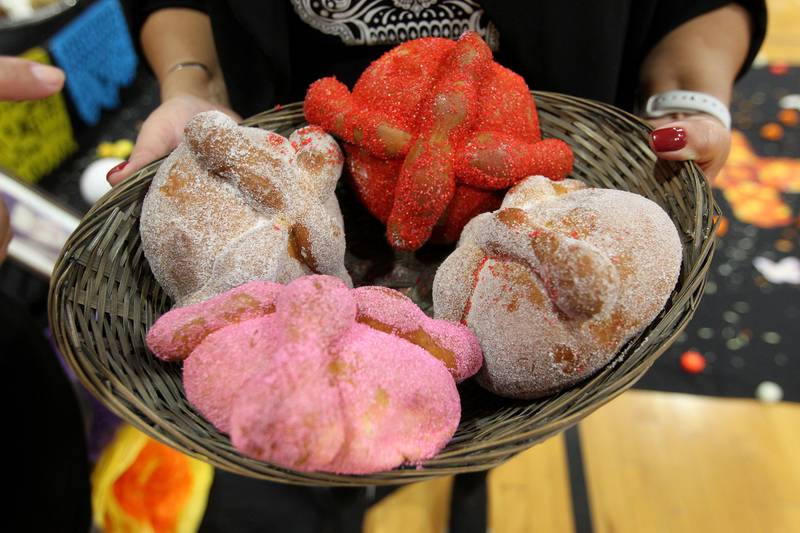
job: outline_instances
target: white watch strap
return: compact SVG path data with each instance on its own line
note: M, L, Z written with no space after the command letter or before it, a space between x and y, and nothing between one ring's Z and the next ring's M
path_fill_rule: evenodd
M664 92L651 96L647 101L645 108L645 116L652 118L658 118L673 113L705 113L718 119L729 130L731 126L731 117L729 109L718 99L708 94L692 91L675 90Z

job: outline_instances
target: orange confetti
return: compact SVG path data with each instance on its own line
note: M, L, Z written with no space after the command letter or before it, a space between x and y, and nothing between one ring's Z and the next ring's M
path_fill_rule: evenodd
M761 137L767 140L772 141L776 141L780 140L783 136L783 129L781 125L773 122L774 123L767 123L761 128L760 133Z
M783 75L787 73L789 69L789 65L784 62L777 62L770 65L769 70L772 74L777 75Z
M715 224L717 224L716 231L716 236L721 238L727 234L729 227L729 222L727 217L723 216L715 216L714 219Z
M690 350L683 353L680 358L680 364L682 369L686 372L692 374L697 374L703 371L706 366L706 358L700 353L694 350Z
M793 250L794 246L793 242L789 240L782 239L775 242L775 247L778 251L782 252L787 253L791 252Z
M781 123L785 125L790 127L797 126L800 122L800 114L794 109L782 109L778 114L778 118Z

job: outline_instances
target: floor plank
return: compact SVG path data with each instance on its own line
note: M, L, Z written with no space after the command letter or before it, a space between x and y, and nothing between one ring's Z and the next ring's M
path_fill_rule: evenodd
M752 400L710 398L678 394L630 391L586 419L580 426L582 446L595 533L658 532L800 532L800 420L800 404L765 405Z
M364 519L363 533L442 533L446 532L449 516L450 499L453 477L443 477L434 480L412 484L404 487L394 492L369 509Z
M490 531L494 533L568 533L574 530L570 497L569 476L563 435L559 435L521 454L491 472L488 478L489 502L488 518ZM449 518L450 499L452 487L452 476L402 488L371 508L365 518L363 533L442 533L446 530Z
M489 476L489 520L490 530L494 533L567 533L574 530L566 452L563 435L558 435L521 454L492 471Z
M761 50L761 55L772 62L784 62L796 65L800 65L800 22L800 0L768 0L768 25L767 36Z

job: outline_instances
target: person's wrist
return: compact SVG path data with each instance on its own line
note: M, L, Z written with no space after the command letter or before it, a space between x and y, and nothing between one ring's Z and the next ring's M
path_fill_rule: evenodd
M665 117L704 114L716 119L728 130L731 126L731 115L727 105L714 96L704 92L680 90L674 90L654 94L645 102L644 109L639 113L644 117L650 119L656 119Z
M644 104L650 96L661 93L680 90L701 92L713 96L724 104L729 107L734 83L733 74L723 70L712 67L701 69L689 69L675 70L664 68L656 70L652 66L644 69L640 82L640 104Z
M222 106L228 106L227 92L221 76L213 74L210 70L202 68L176 68L163 75L160 83L162 103L179 96L192 96Z

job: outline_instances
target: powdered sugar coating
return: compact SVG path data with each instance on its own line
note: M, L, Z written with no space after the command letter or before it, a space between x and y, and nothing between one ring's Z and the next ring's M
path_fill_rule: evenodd
M434 281L433 294L436 317L462 321L477 334L486 359L477 379L496 394L521 398L539 397L575 383L608 363L623 343L650 323L663 307L676 283L680 268L682 248L678 233L668 215L655 203L637 194L607 189L588 189L572 179L557 184L538 175L527 179L508 193L501 210L477 217L466 226L456 251L443 262Z
M406 296L394 290L384 287L363 287L352 290L358 305L358 320L372 327L402 338L427 350L435 357L444 363L456 381L460 382L476 373L481 367L483 360L481 349L477 339L471 331L463 325L456 322L432 319L424 314L418 306Z
M195 305L177 308L163 315L147 332L146 341L149 349L160 359L168 361L177 361L185 359L208 335L228 325L256 318L273 312L276 298L283 287L279 284L262 281L255 281L236 288Z
M266 280L284 283L313 272L335 275L351 284L344 266L344 232L341 214L333 192L343 164L343 157L334 140L318 128L305 128L294 133L291 139L255 128L240 127L224 114L213 111L197 115L185 127L185 140L161 165L144 200L140 228L145 255L156 277L178 307L198 302L253 280Z

